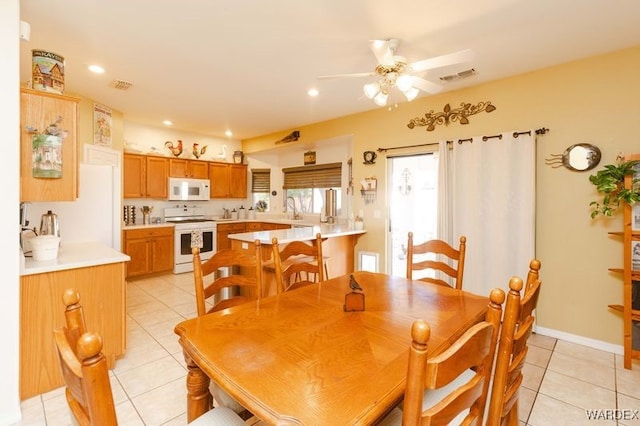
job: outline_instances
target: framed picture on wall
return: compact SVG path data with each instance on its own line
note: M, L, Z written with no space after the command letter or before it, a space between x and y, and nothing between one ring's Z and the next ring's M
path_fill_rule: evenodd
M98 104L94 104L93 119L93 124L94 144L97 145L107 147L111 147L112 143L111 137L112 119L112 113L110 108Z
M640 241L636 240L635 240L631 242L632 247L631 248L631 256L632 270L636 271L640 271Z

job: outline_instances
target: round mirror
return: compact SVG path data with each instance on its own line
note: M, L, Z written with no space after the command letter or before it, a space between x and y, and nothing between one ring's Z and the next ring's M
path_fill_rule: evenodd
M590 170L598 165L601 159L601 152L599 148L593 145L584 143L580 143L571 146L563 153L563 165L568 168L573 170L580 171Z

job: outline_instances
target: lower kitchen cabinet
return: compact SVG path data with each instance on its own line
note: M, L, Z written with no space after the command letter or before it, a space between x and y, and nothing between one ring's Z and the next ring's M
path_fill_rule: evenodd
M132 258L127 265L126 278L162 272L172 271L174 264L174 231L173 227L154 227L148 228L125 230L123 241L124 252Z
M246 224L243 222L239 223L224 223L226 224L218 223L217 226L217 250L231 248L231 242L228 237L229 233L230 234L246 232Z
M61 297L67 288L75 288L80 294L80 303L83 308L87 328L100 334L103 339L103 351L110 369L115 367L116 357L123 355L126 347L126 293L124 275L124 262L107 264L21 276L20 283L20 399L24 400L40 394L48 392L64 385L53 337L53 330L65 324L64 313L65 307Z

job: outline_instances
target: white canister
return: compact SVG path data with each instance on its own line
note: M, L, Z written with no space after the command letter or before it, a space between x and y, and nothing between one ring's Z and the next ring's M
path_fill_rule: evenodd
M61 238L53 235L42 235L31 239L32 256L35 261L41 261L52 260L57 258Z
M231 216L232 220L238 220L239 216L237 211L234 208L231 213Z
M247 218L246 211L246 210L242 205L239 209L239 219L243 220Z
M254 220L256 219L255 210L253 208L249 208L248 211L248 219L250 220Z

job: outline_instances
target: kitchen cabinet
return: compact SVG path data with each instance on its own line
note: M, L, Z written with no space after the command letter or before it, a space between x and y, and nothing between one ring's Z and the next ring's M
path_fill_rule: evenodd
M263 224L260 222L247 222L246 225L246 232L255 232L263 230Z
M199 179L209 179L209 166L207 161L191 160L175 158L171 158L169 161L169 177L179 177Z
M640 261L640 254L635 254L636 250L640 250L640 229L636 226L633 212L634 208L627 203L623 203L623 221L624 227L622 232L609 232L613 236L622 237L623 243L623 268L611 268L610 271L622 274L623 282L623 304L609 304L609 308L622 314L623 320L623 364L625 369L632 369L632 360L640 358L640 269L638 265ZM639 171L632 175L625 176L625 187L630 188L634 179L640 178ZM625 156L625 161L640 160L640 153L635 155Z
M127 269L126 274L127 278L163 272L172 271L174 264L174 231L173 227L155 227L124 230L124 236L123 241L124 252L132 258L127 265Z
M21 119L20 128L20 181L21 189L20 200L25 202L38 201L75 201L78 195L77 134L79 98L22 88L20 96ZM33 134L27 130L27 126L34 128L41 134L52 124L56 124L57 128L67 132L60 146L52 145L41 148L34 152L33 143ZM40 175L46 175L51 172L60 171L61 177L34 177L34 160L39 164ZM59 118L60 122L56 123Z
M217 250L231 248L231 242L228 237L229 234L237 233L241 233L246 231L246 224L243 222L239 223L217 223Z
M167 199L169 168L169 158L158 156L148 156L132 154L124 154L123 159L123 198L154 198Z
M86 324L89 330L99 333L103 339L103 351L110 369L115 367L116 357L123 355L126 348L126 285L124 277L124 262L104 264L21 276L20 285L20 397L21 401L56 389L65 384L61 374L52 331L64 324L64 305L61 298L66 289L74 288L79 291L81 304L84 310Z
M262 224L262 230L266 231L282 229L290 229L292 225L285 224L281 224L265 222L263 223Z
M209 164L210 194L211 198L247 198L247 165L215 162L210 162Z

